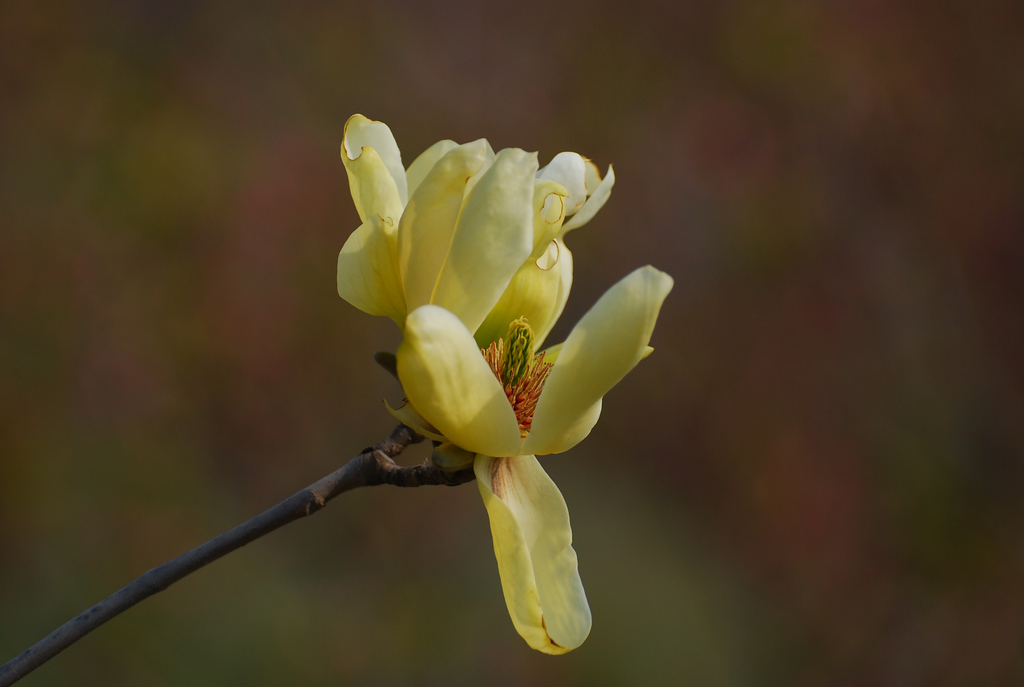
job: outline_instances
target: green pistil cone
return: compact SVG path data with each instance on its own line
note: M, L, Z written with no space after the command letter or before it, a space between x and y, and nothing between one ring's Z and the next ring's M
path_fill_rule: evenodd
M512 386L519 382L529 371L534 355L534 335L531 327L524 316L510 323L505 343L504 353L502 361L502 376L507 385Z

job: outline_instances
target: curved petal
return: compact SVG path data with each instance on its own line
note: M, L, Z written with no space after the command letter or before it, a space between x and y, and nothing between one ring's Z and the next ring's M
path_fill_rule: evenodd
M499 300L475 334L476 341L482 348L498 338L506 335L510 323L520 317L526 317L534 332L534 346L540 347L564 309L572 283L573 263L572 254L561 241L556 240L549 243L549 251L536 260L528 260L515 274Z
M430 457L430 462L433 466L446 472L454 472L472 467L475 459L475 454L459 447L450 442L445 442L434 447Z
M459 144L447 139L435 143L418 156L406 170L409 197L411 198L420 184L436 163L442 157Z
M567 450L587 436L599 417L602 397L644 357L661 306L673 284L672 278L649 265L634 271L607 291L573 329L563 346L538 401L530 433L523 443L523 451L538 454L558 453Z
M485 161L483 166L466 182L466 191L465 196L467 197L477 183L493 164L496 158L496 155L490 143L485 139L478 139L482 141L485 147Z
M518 422L503 389L475 343L471 334L454 314L440 307L428 305L411 312L406 320L403 340L397 351L398 375L407 396L417 411L442 434L455 444L472 452L500 456L518 455L521 442Z
M567 232L582 226L591 220L607 201L610 196L615 181L614 168L610 164L605 179L600 180L600 176L595 174L594 181L599 181L584 205L563 225L561 235ZM588 168L593 167L593 163L588 162Z
M534 179L536 170L536 156L518 149L506 149L497 154L494 162L470 191L460 213L447 257L439 274L431 302L457 314L470 331L475 331L501 296L514 274L532 252Z
M531 454L510 458L495 458L478 455L474 463L478 486L488 513L498 567L507 606L515 628L532 648L551 654L563 654L581 645L591 630L591 613L578 572L576 555L571 546L572 537L567 507L557 487Z
M573 279L573 254L561 240L555 240L559 254L557 268L559 275L559 287L552 303L552 308L545 326L535 330L535 346L540 347L544 342L562 313L567 301L571 290Z
M544 359L546 363L554 364L559 356L564 345L564 342L555 344L547 348L542 352L546 355Z
M565 216L568 192L561 184L556 181L545 179L538 179L535 184L533 201L534 207L533 230L533 252L530 258L539 259L549 246L551 241L559 235Z
M585 169L585 174L584 178L587 189L588 198L593 195L600 184L602 180L599 168L591 159L584 157Z
M571 152L561 152L554 157L549 164L538 172L537 177L544 179L551 179L560 183L568 190L569 194L566 204L566 215L570 216L579 210L587 200L586 169L584 158L577 153Z
M361 221L375 213L397 222L407 199L407 185L405 172L398 147L390 130L385 123L371 120L359 114L351 116L345 126L341 151L341 156L346 168L353 199Z
M433 427L419 414L411 403L407 399L397 408L393 408L385 398L384 403L388 412L397 420L417 433L434 441L445 442L446 438Z
M377 215L372 215L348 238L339 255L338 262L337 281L339 296L368 314L388 316L400 326L406 314L405 301L399 275L394 232L394 227Z
M481 140L454 148L437 161L419 184L404 211L398 230L398 255L407 306L410 312L421 305L430 303L441 271L449 254L463 203L466 181L484 165L486 155L485 142Z

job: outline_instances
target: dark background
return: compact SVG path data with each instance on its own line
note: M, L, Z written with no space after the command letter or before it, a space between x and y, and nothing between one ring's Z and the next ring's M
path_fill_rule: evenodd
M362 314L336 297L336 254L357 223L339 153L344 121L355 111L390 124L408 162L441 137L538 150L543 164L561 150L576 150L617 171L612 200L590 225L568 236L577 264L574 294L551 340L558 342L601 292L634 268L650 262L676 278L651 343L657 350L606 398L604 417L589 439L568 454L544 460L568 502L595 629L581 649L556 659L533 652L516 635L504 607L484 511L474 485L402 491L388 487L347 494L322 513L235 553L105 626L23 681L25 685L1019 685L1024 683L1024 7L1019 2L748 1L522 2L487 8L476 2L7 2L0 3L0 661L135 576L271 505L385 436L394 424L379 402L401 392L369 356L399 342L392 322Z

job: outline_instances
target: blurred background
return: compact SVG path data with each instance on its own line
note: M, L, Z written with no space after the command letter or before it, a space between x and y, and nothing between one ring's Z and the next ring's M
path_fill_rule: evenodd
M580 447L544 462L566 497L595 626L583 648L555 659L531 651L515 632L504 607L484 509L475 487L363 490L210 566L98 630L23 681L23 685L1024 685L1024 6L1014 2L729 0L477 3L456 1L287 2L0 2L0 660L7 660L65 620L140 574L286 497L387 435L394 423L380 402L402 398L397 384L371 362L371 352L398 346L394 324L356 311L335 294L335 256L358 222L339 155L343 124L355 111L390 124L408 162L441 137L538 150L542 165L560 150L575 150L617 170L613 199L590 225L568 236L577 262L574 293L551 341L559 341L606 287L648 262L676 279L651 343L657 350L606 398L603 420ZM402 456L410 464L424 459L422 445Z

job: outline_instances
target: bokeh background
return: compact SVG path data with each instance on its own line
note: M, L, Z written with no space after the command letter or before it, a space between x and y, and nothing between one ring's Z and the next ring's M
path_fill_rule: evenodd
M335 295L335 255L357 223L338 150L346 117L357 111L390 124L408 162L441 137L538 150L543 163L560 150L577 150L618 172L613 198L594 222L569 237L577 265L574 293L552 340L560 340L601 292L634 268L651 262L677 279L652 341L657 351L607 397L603 420L583 445L544 462L567 499L595 626L583 648L558 659L531 652L515 634L503 604L486 518L475 487L360 490L194 575L105 626L23 681L29 685L1024 685L1024 5L1012 1L724 0L477 3L452 0L288 3L5 0L0 6L0 661L13 656L69 617L146 570L272 505L387 435L393 424L380 402L401 392L369 356L398 343L395 326L357 311Z

